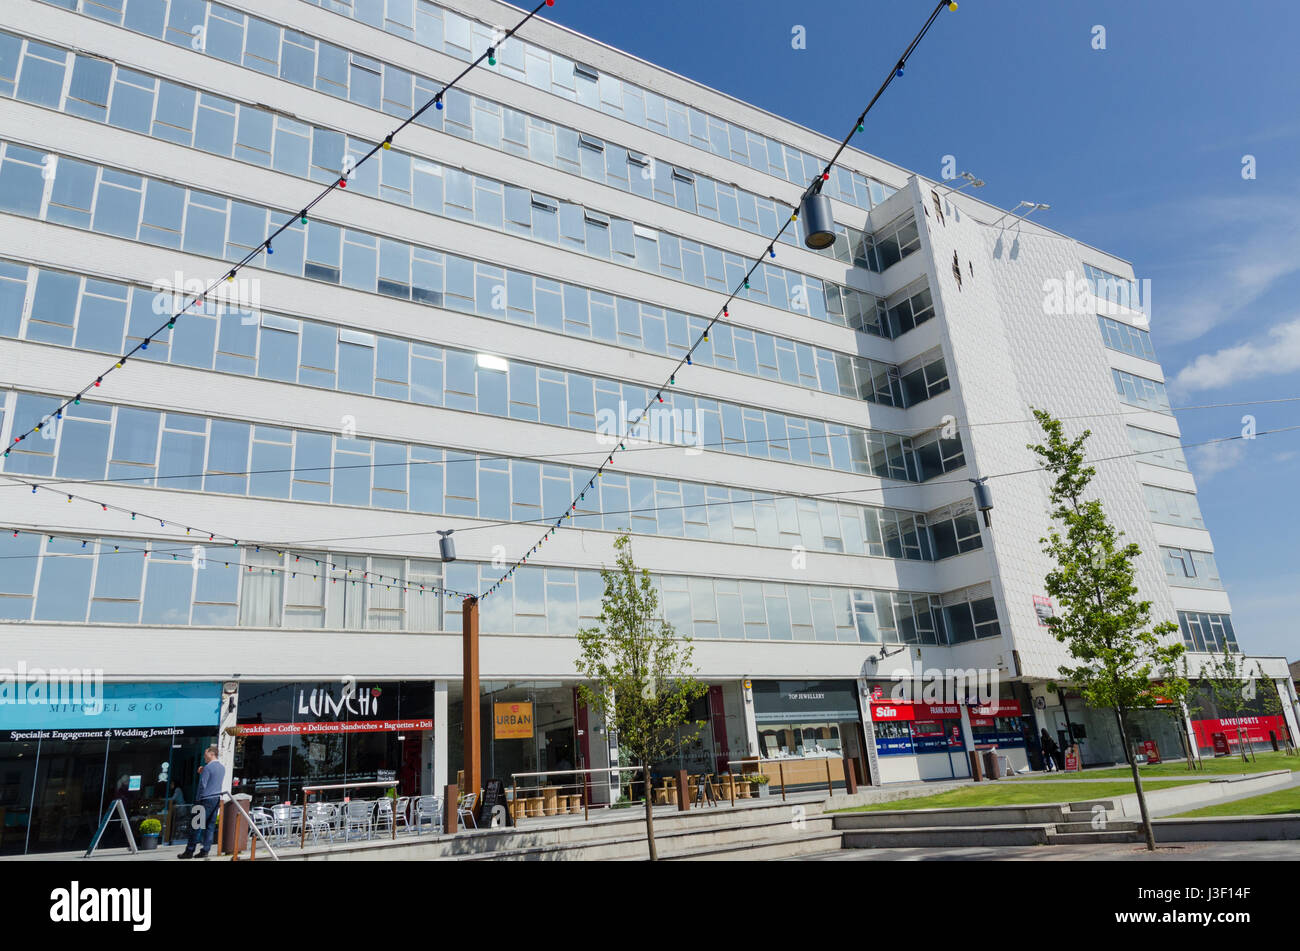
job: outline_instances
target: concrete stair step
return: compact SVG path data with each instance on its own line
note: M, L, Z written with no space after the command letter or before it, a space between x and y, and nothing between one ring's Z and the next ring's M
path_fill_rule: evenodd
M1056 831L1062 833L1069 833L1099 831L1132 831L1140 828L1141 824L1134 820L1108 819L1102 828L1094 827L1091 818L1087 820L1062 822L1055 825Z
M1063 845L1121 843L1137 842L1143 840L1140 831L1136 830L1120 831L1052 832L1048 834L1047 845Z
M1049 825L1020 825L941 826L888 829L877 829L843 832L843 847L850 848L967 847L1044 845L1048 843Z
M840 832L830 831L811 832L787 840L695 849L665 857L674 861L748 861L789 859L839 850L842 846Z
M728 824L668 829L656 825L656 844L660 857L668 858L699 849L743 848L795 840L802 836L835 834L830 818L816 815L805 817L802 829L795 829L783 814L779 819L768 818L766 822L756 822L750 817ZM567 842L540 842L517 848L508 847L456 856L462 860L584 860L641 859L647 856L644 825L637 824L636 828L608 838Z

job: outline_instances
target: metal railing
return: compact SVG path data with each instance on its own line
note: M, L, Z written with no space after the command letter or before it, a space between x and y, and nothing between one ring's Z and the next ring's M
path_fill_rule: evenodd
M256 856L257 839L261 840L273 859L278 861L279 857L270 843L252 816L244 807L243 803L230 792L222 792L221 797L222 801L228 801L232 803L240 817L237 824L232 852L232 861L238 861L243 848L242 837L241 820L247 822L252 834L250 849L249 861L254 861ZM218 825L218 834L222 831Z
M592 803L591 786L593 777L619 774L620 791L625 784L621 774L630 774L626 784L630 786L635 776L644 770L639 766L619 766L613 767L511 773L510 817L517 823L524 818L544 818L548 816L578 813L574 805L580 805L585 822L589 819L591 808L609 808L613 803ZM558 784L543 782L521 784L519 780L545 780L567 776L577 777L578 781ZM560 799L566 800L564 809L560 808Z

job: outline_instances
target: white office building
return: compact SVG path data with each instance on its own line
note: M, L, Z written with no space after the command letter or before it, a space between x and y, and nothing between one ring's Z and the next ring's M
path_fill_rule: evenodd
M630 531L635 560L653 574L667 619L694 638L706 728L664 771L719 772L748 757L845 758L871 783L968 775L969 751L996 746L1017 767L1033 760L1040 729L1079 740L1085 764L1121 758L1112 718L1045 689L1066 655L1043 624L1048 478L1032 470L1036 406L1086 428L1107 513L1140 548L1140 591L1198 653L1238 643L1213 551L1126 262L890 163L850 148L827 183L839 240L813 252L793 228L683 367L680 362L836 146L833 140L538 18L360 168L353 164L523 15L491 0L10 0L0 10L0 441L0 668L102 671L102 704L0 704L0 854L82 847L113 798L141 816L175 793L190 797L201 748L217 742L233 783L259 800L299 799L303 784L396 779L404 796L442 788L461 765L461 600L440 591L483 593L567 511L553 538L480 606L485 776L611 763L617 739L576 700L576 630L594 621L617 534ZM916 669L996 671L993 696L896 700L895 675ZM164 331L176 288L206 287L286 221L292 223L229 286ZM1176 715L1139 715L1136 738L1180 755ZM987 527L972 503L972 480L986 477L995 504ZM512 707L531 718L523 737L495 725ZM76 393L83 397L35 434L13 441ZM341 174L348 181L300 219L297 212ZM458 558L442 563L437 532L451 530ZM1282 660L1262 658L1266 675L1291 686ZM621 441L628 447L590 488L593 473ZM625 427L654 398L649 430Z

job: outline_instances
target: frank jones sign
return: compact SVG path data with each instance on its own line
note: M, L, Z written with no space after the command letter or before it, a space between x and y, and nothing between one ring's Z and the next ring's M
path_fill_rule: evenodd
M494 706L494 735L496 739L530 739L534 736L533 706L531 702L496 702Z

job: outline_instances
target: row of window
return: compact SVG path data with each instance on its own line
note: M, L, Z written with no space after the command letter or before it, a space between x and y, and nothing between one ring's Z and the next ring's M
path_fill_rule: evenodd
M1112 368L1113 380L1117 394L1121 400L1127 404L1166 413L1172 412L1165 384L1157 381Z
M502 75L709 152L803 186L821 173L826 161L615 76L546 49L530 41L514 38L498 45L496 68ZM466 61L472 61L495 43L494 28L424 0L387 0L382 4L377 0L308 0L317 4ZM893 190L867 177L838 167L826 190L832 196L867 209L885 199Z
M138 353L141 358L250 375L612 435L620 435L656 392L641 386L479 354L269 314L225 309L213 316L190 312ZM707 447L741 454L920 482L965 463L959 437L939 440L936 433L914 439L697 397L670 389L630 434L663 443ZM126 341L133 344L158 329L157 298L137 288L42 269L25 306L27 285L18 282L14 266L0 264L0 333L23 329L27 338L115 353L126 324ZM949 387L942 358L898 379L882 374L889 400L935 396ZM716 327L711 342L748 361L748 331L739 331L733 341L728 328ZM26 326L16 326L15 316L26 311Z
M0 210L221 259L243 258L288 217L282 211L46 153L9 143L0 145ZM495 311L497 316L532 314L532 295L521 283L506 284L503 267L478 265L485 283L475 286L473 262L424 247L313 219L307 224L294 217L260 261L267 269L371 292L469 312ZM896 322L886 316L885 306L872 295L818 280L807 284L796 273L764 265L751 276L750 298L782 309L886 337ZM735 254L698 259L705 278L721 287L738 285L747 271L743 260ZM658 261L662 248L655 233L633 234L637 260ZM689 252L683 259L682 242L666 245L693 269ZM545 313L519 320L545 326ZM444 257L449 268L460 267L443 285ZM474 293L488 290L476 307ZM460 285L451 284L458 275L466 276ZM583 227L601 228L583 218ZM512 305L510 293L522 294Z
M1162 546L1161 550L1165 571L1171 585L1186 587L1211 588L1219 589L1223 587L1213 553L1173 547Z
M1144 484L1143 489L1147 505L1153 522L1201 529L1205 527L1195 493Z
M351 190L441 216L472 222L724 293L737 287L725 277L742 259L732 253L569 202L564 202L458 169L437 165L397 150L385 150L348 177ZM197 91L128 70L114 71L108 62L77 55L66 95L69 112L105 111L111 124L175 141L179 129L186 145L197 120L207 150L264 165L286 173L328 182L338 179L345 157L361 158L372 144L249 107L226 103L204 96L196 117ZM766 264L766 276L785 287L790 309L829 321L844 315L826 313L827 296L849 303L848 313L859 315L872 299L866 294ZM16 89L38 101L62 101L64 51L28 40ZM778 228L776 203L741 199L738 212L734 189L711 200L725 209L724 221L739 216L754 233L771 234ZM179 248L184 231L182 189L151 182L167 193L153 200L156 215L173 218L172 245ZM67 209L85 208L81 226L91 222L88 165L76 163L72 187L82 186L82 195L60 187L55 202ZM51 66L60 72L47 80L59 86L48 90L26 79ZM692 177L663 166L658 174L670 187ZM747 298L766 303L767 279L759 289L751 285ZM18 37L0 33L0 44L21 42ZM64 172L57 164L46 173L55 177ZM78 92L95 100L89 104L75 97ZM886 250L897 239L886 238Z
M1142 454L1138 461L1167 468L1188 471L1188 465L1179 437L1131 426L1126 427L1130 444L1134 452Z
M1098 314L1098 319L1104 345L1110 349L1155 362L1156 357L1150 333L1126 323L1120 322Z
M172 542L154 541L147 554L140 539L82 539L7 533L0 537L0 549L11 567L0 575L0 618L21 621L399 631L460 631L460 599L363 578L362 571L405 580L410 584L477 592L495 581L501 569L461 560L444 566L434 561L296 550L279 554L240 547L201 547L178 550ZM846 588L653 574L664 616L680 634L703 638L881 643L951 644L1000 634L993 598L960 592L944 596ZM480 605L480 627L486 633L574 635L579 627L595 624L601 612L603 581L596 570L524 566Z
M438 87L424 77L229 8L200 0L45 0L50 3L344 99L405 117L412 111L411 79L428 87L427 99ZM499 45L497 67L483 66L525 83L802 186L821 173L826 161L611 76L516 38ZM418 12L409 0L390 0L395 8L387 16L363 18L409 39L470 62L494 43L491 29L421 0ZM831 196L868 210L895 190L861 174L837 167L824 189ZM333 3L328 8L351 15L351 6Z
M139 354L140 358L441 405L441 388L417 385L417 360L442 360L442 348L410 340L343 330L329 324L255 311L229 310L213 299L202 308L191 308L167 337L160 336ZM0 335L120 355L159 328L162 315L178 311L183 303L148 288L0 260ZM719 322L691 358L699 364L896 407L913 406L950 388L942 356L902 376L894 366ZM508 271L503 284L483 284L483 303L504 305L484 315L523 323L538 320L561 332L679 358L706 327L705 319ZM468 262L445 255L460 285L475 295L474 310L477 314L480 282ZM537 414L520 406L511 410L536 422ZM514 295L486 293L494 287L515 289ZM354 347L369 348L375 355L363 354ZM515 372L544 372L531 368Z
M346 156L361 158L374 143L242 103L58 47L0 32L0 93L190 147L323 182L338 179ZM458 90L446 94L444 110L426 110L417 123L766 237L788 213L783 204L743 189ZM377 155L350 178L349 186L364 194L439 214L429 176L438 168L407 152L391 149ZM820 253L879 272L920 246L914 223L891 225L877 246L869 233L837 224L838 243ZM431 81L415 78L414 104L427 102L437 88ZM410 95L399 95L400 103L385 99L384 109L404 117L412 111ZM780 239L792 247L804 247L800 228L786 230ZM395 95L390 81L385 95Z
M1235 652L1240 651L1229 615L1178 611L1178 619L1185 646L1191 651L1216 653L1224 651Z
M97 481L107 479L136 485L515 521L549 522L567 513L572 500L581 494L570 524L580 527L788 548L801 545L810 550L930 561L982 547L978 526L972 514L944 515L930 529L923 514L685 482L609 472L588 489L594 470L461 452L429 446L365 439L82 401L10 451L5 472ZM15 427L26 427L57 405L53 398L18 393L12 413Z

